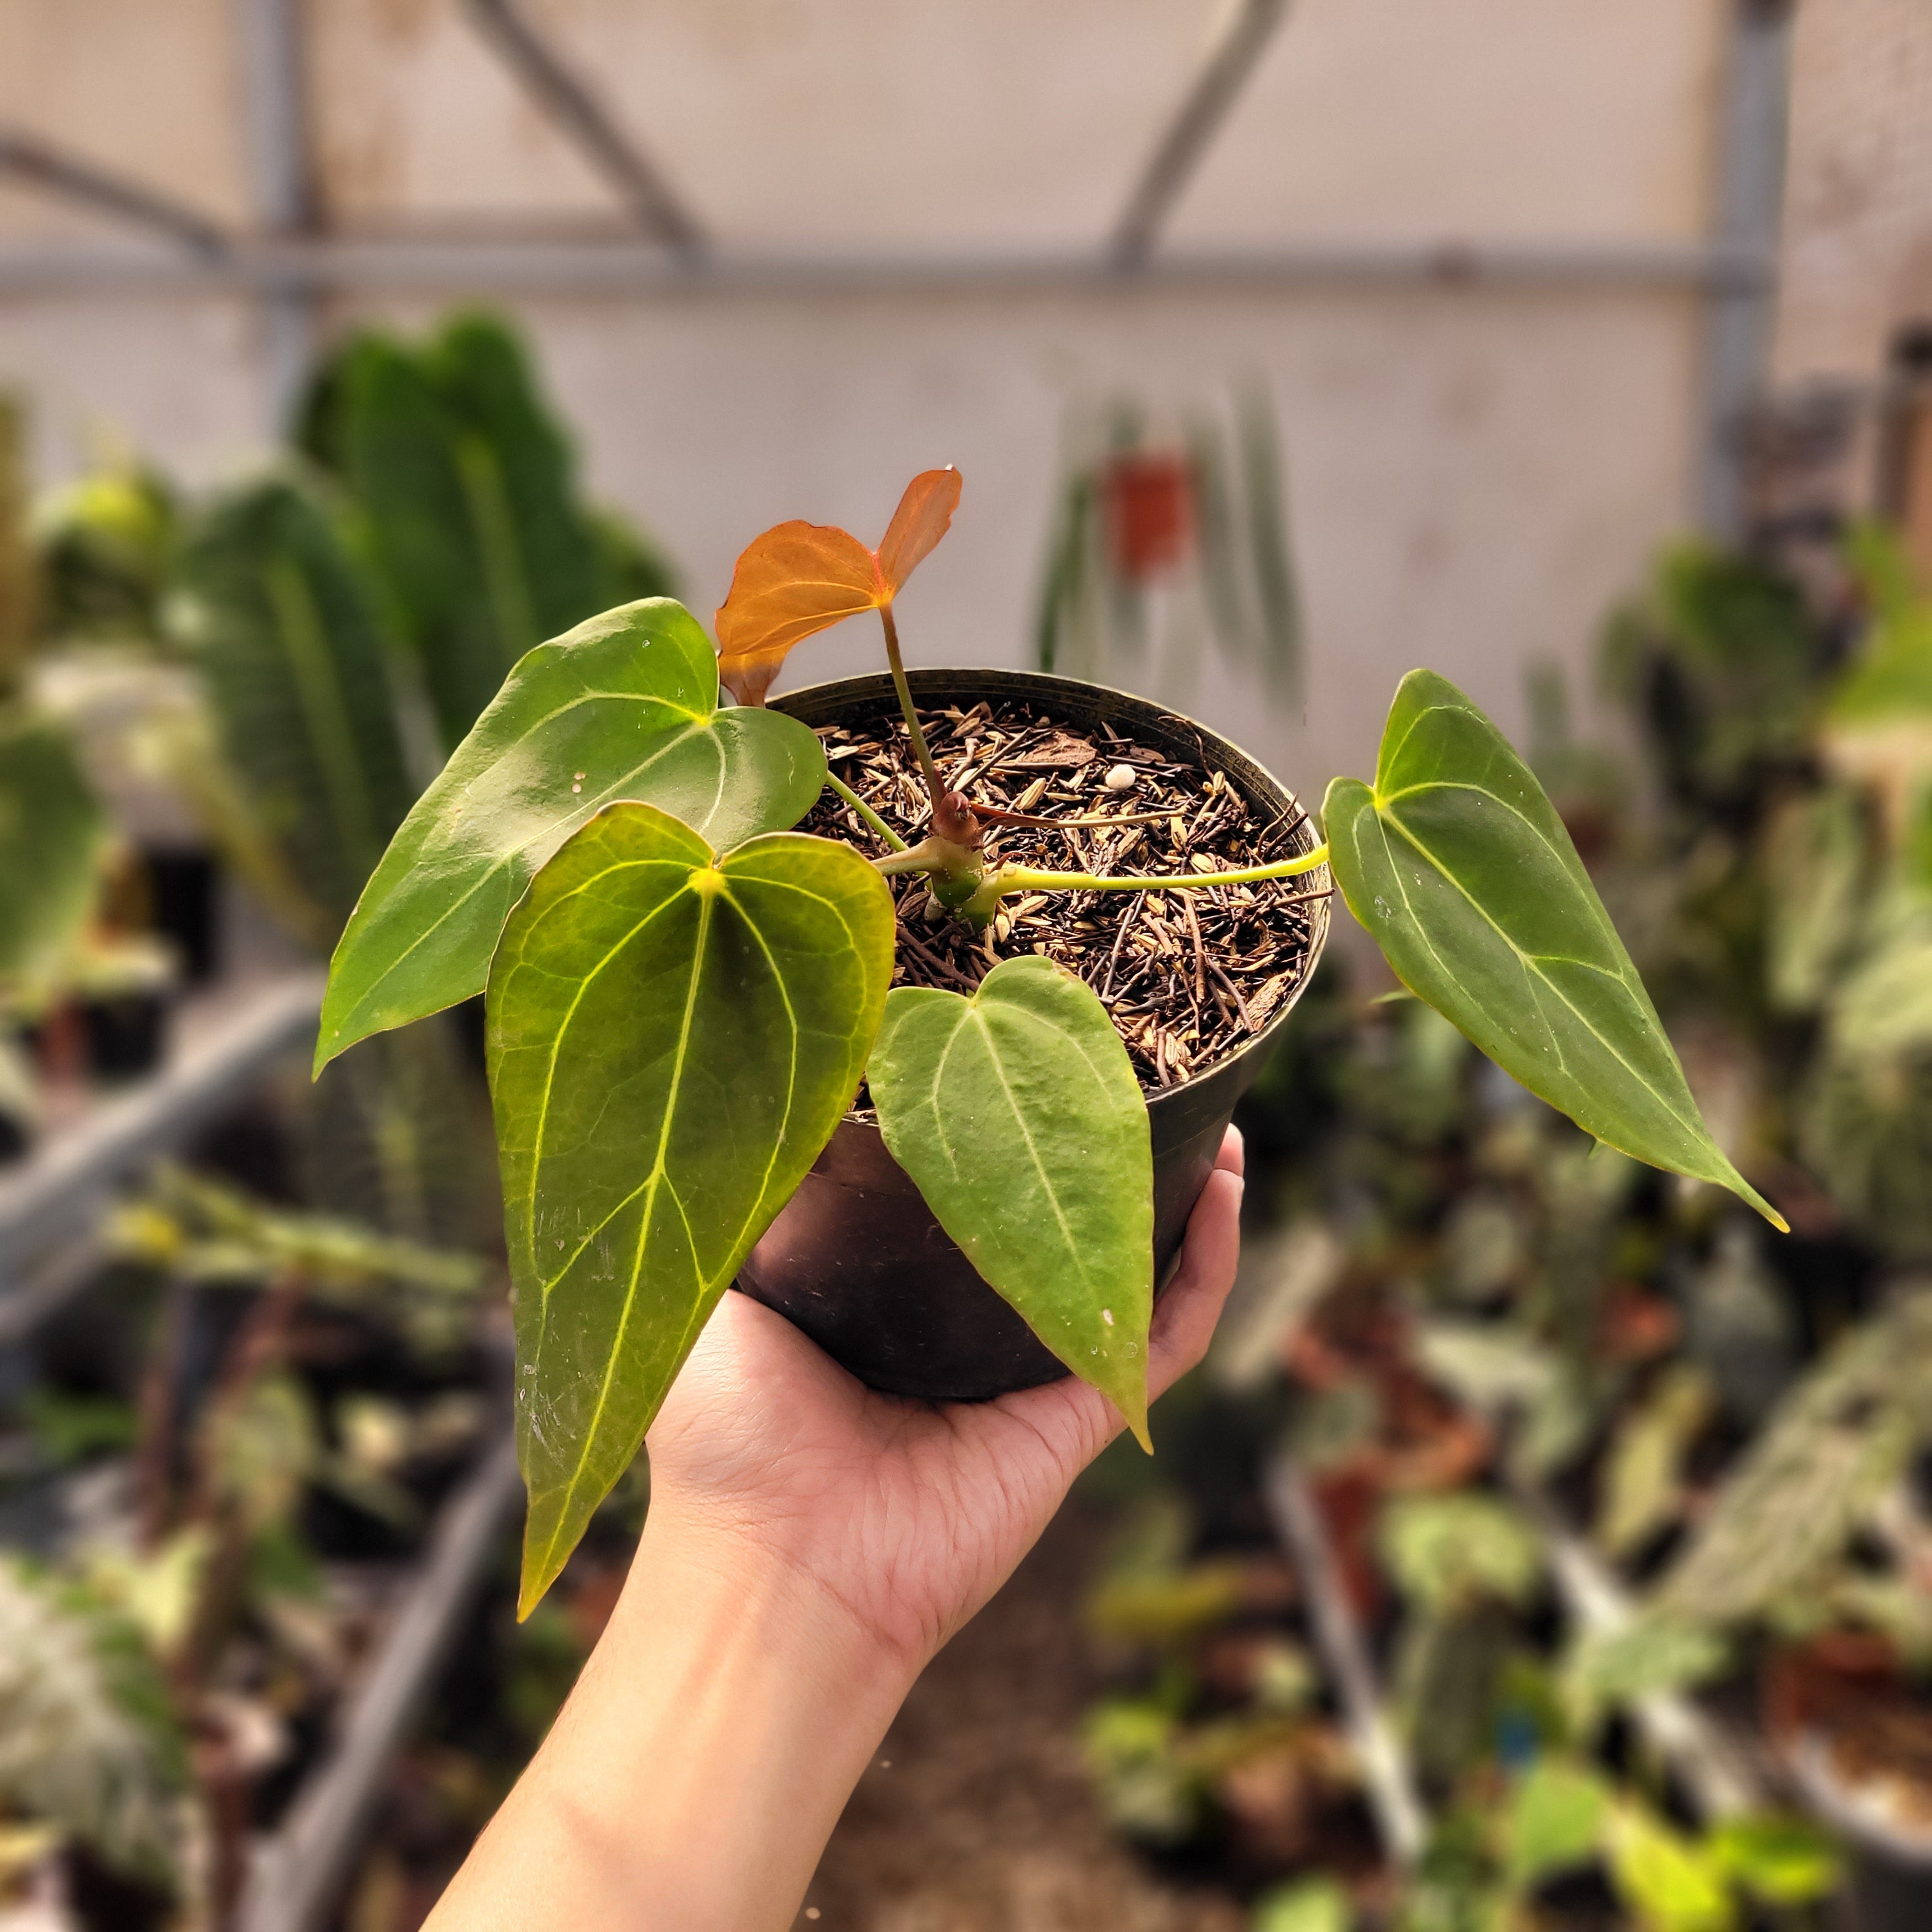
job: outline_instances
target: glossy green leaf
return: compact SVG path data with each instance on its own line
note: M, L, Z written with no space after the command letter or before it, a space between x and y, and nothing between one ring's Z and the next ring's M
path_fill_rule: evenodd
M272 477L224 497L198 524L183 550L170 609L170 627L200 664L219 724L222 748L260 828L286 856L302 888L322 910L329 937L344 920L415 798L395 718L386 648L370 586L320 501L298 482Z
M365 889L335 952L317 1041L316 1070L364 1035L422 1017L482 991L502 927L532 876L566 837L614 800L655 803L722 850L798 822L823 789L826 765L817 735L796 719L763 710L718 709L716 656L703 630L680 604L657 598L610 610L527 654L406 820Z
M44 719L18 712L0 714L0 992L12 986L31 992L59 965L92 907L96 888L95 859L106 835L105 820L64 731Z
M1505 1071L1605 1143L1657 1166L1727 1186L1782 1228L1785 1224L1720 1150L1703 1123L1659 1018L1562 823L1533 775L1486 716L1445 679L1419 670L1402 680L1385 728L1373 788L1346 778L1332 782L1323 807L1334 872L1349 905L1406 985L1441 1012Z
M526 1614L559 1573L598 1503L623 1472L710 1311L759 1236L797 1186L854 1097L878 1025L892 969L895 913L885 880L849 847L800 834L771 834L717 859L703 838L656 806L619 802L577 832L540 872L509 922L490 974L487 1025L515 1306L519 1455L530 1493L520 1601Z
M1145 1379L1153 1283L1153 1174L1148 1112L1124 1048L1098 998L1071 973L1040 956L1007 959L989 973L972 997L932 989L900 988L891 993L867 1078L888 1150L912 1177L945 1231L1060 1361L1111 1399L1147 1446Z

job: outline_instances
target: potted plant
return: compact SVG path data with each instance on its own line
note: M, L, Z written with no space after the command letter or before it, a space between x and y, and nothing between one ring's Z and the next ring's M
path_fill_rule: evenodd
M948 1294L967 1264L1060 1364L1104 1392L1145 1445L1147 1337L1157 1279L1156 1231L1174 1238L1206 1169L1180 1153L1157 1202L1156 1120L1198 1106L1168 1148L1212 1141L1321 944L1330 875L1401 978L1510 1073L1600 1139L1660 1166L1728 1186L1776 1220L1709 1136L1648 996L1537 781L1485 716L1442 678L1414 671L1397 691L1372 782L1337 779L1324 802L1325 839L1253 762L1200 728L1095 687L1000 673L906 673L896 626L898 595L950 525L961 479L944 469L914 479L876 552L842 530L791 521L764 533L740 556L713 645L679 604L650 598L609 611L525 655L405 821L367 885L333 957L316 1070L358 1040L483 993L518 1323L519 1442L530 1496L521 1600L526 1612L559 1573L598 1500L624 1471L717 1298L740 1280L804 1321L836 1306L847 1258L886 1249L894 1294L875 1316L917 1322L932 1280ZM1169 962L1170 1000L1235 1014L1212 1052L1170 1057L1160 1014L1130 1042L1108 1007L1131 911L1160 902L1146 944ZM880 614L890 671L766 706L764 695L794 646L866 610ZM997 700L1031 706L1027 729L1088 777L992 803L968 783ZM1234 905L1294 940L1295 978L1258 1024L1233 957L1209 958L1200 910ZM1019 836L1122 854L1150 827L1178 862L1162 872L1027 862ZM826 732L873 725L890 690L897 722L864 738L884 764L868 799L829 765ZM818 1166L819 1233L775 1255L760 1245ZM989 1396L970 1348L958 1384L927 1360L923 1394ZM1192 786L1188 804L1135 808L1149 774ZM1225 826L1231 863L1188 834ZM1042 1378L1039 1360L1020 1360L1007 1387Z

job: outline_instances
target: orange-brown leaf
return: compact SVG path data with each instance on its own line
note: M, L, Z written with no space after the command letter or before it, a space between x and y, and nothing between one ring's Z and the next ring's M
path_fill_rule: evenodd
M962 478L957 469L950 466L920 473L909 484L894 514L876 556L888 601L898 592L915 568L945 536L961 497Z
M873 552L842 529L793 520L774 527L754 540L738 559L728 598L716 614L721 680L740 704L760 704L791 647L804 638L847 617L890 600Z

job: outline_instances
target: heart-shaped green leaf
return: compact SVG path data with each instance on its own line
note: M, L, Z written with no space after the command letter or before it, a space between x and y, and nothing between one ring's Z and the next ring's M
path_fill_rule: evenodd
M530 1492L521 1600L526 1614L560 1570L596 1505L625 1469L707 1316L754 1243L803 1178L856 1094L890 984L895 926L892 899L881 875L848 846L794 832L757 838L719 859L691 829L653 806L620 802L574 834L540 872L508 922L489 976L487 1032L515 1302L519 1456Z
M905 988L890 993L867 1078L888 1150L913 1178L945 1232L1060 1360L1112 1400L1146 1447L1146 1368L1153 1288L1153 1171L1148 1111L1124 1047L1098 998L1078 979L1044 957L1027 956L1005 961L986 976L974 995Z
M1659 1018L1560 820L1534 776L1490 719L1455 687L1435 674L1417 670L1402 680L1387 722L1373 789L1352 778L1333 781L1323 806L1333 870L1351 910L1376 940L1405 986L1438 1009L1505 1071L1602 1142L1654 1166L1729 1187L1781 1228L1786 1225L1723 1154L1705 1126Z
M718 708L717 660L704 631L679 603L653 598L608 611L527 653L400 827L363 892L333 958L314 1063L316 1071L361 1037L442 1009L482 990L505 922L532 875L561 842L604 805L620 798L656 804L722 849L797 823L824 788L826 764L817 735L796 719L760 709Z

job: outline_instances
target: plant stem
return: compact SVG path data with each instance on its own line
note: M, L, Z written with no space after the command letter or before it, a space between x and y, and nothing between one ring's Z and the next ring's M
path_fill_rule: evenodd
M878 606L885 638L890 672L903 715L908 727L911 745L928 790L929 806L935 816L947 789L938 771L924 736L906 677L892 610L890 603Z
M902 854L908 850L906 843L890 826L852 789L828 770L826 784L884 841L894 854Z
M1018 866L1004 866L987 879L985 889L1000 896L1028 891L1130 890L1140 892L1206 889L1230 885L1255 884L1302 875L1327 863L1330 853L1325 842L1312 852L1285 861L1229 871L1191 874L1168 878L1144 876L1102 877L1087 874L1045 871Z
M883 875L889 877L916 872L953 869L958 859L960 849L934 836L928 836L909 848L901 843L893 854L872 861L875 869Z

